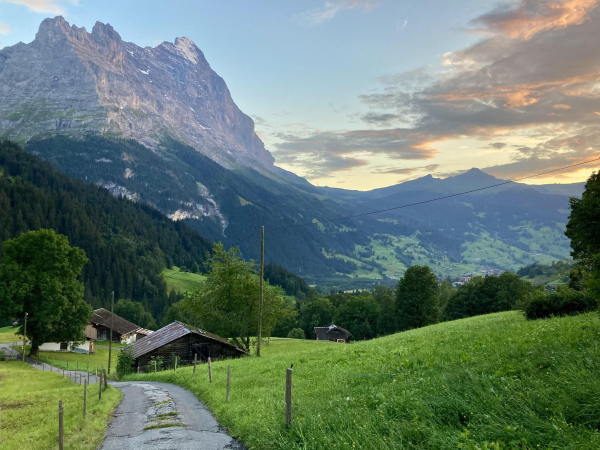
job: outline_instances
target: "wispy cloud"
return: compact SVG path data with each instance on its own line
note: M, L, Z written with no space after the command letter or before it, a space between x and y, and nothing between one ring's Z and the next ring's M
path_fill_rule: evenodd
M339 13L344 11L358 8L362 8L366 12L368 12L379 5L379 0L329 0L331 1L326 1L322 7L302 12L296 15L295 18L301 23L312 26L318 25L331 20Z
M444 55L443 65L436 74L431 68L423 68L407 73L386 75L380 78L381 89L358 97L371 112L358 115L365 124L379 128L375 130L321 131L301 135L283 136L277 146L283 156L293 156L295 164L323 174L337 170L336 163L354 158L362 161L375 154L398 160L419 160L436 159L441 153L439 143L467 139L491 142L486 151L494 150L505 156L506 163L488 167L488 172L505 177L527 175L548 167L558 167L600 156L600 34L600 9L597 1L577 0L558 1L524 0L515 6L499 8L472 21L491 35L466 48ZM518 140L529 143L518 147L503 145Z
M518 3L509 3L501 6L492 11L473 20L470 25L480 27L471 31L486 33L502 34L514 38L530 39L537 33L552 29L563 29L571 25L576 25L588 20L587 13L598 6L598 0L568 0L553 2L546 0L522 0Z
M0 0L0 2L9 3L21 4L27 7L32 11L39 13L58 14L58 15L66 13L64 7L60 5L58 1L54 0ZM68 3L77 4L79 0L69 0Z
M11 30L11 28L7 25L4 23L0 22L0 35L4 35L9 33Z

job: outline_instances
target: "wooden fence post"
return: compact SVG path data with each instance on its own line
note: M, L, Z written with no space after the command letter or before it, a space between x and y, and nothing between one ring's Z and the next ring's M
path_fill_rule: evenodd
M98 399L101 400L102 390L102 372L100 372L99 385L99 395Z
M176 372L177 366L177 362L178 358L179 357L175 356L174 367L174 372Z
M89 386L90 380L90 373L88 370L87 375L87 383Z
M231 367L232 366L228 365L227 374L227 383L226 398L226 402L229 402L230 394L230 389L231 371Z
M84 380L84 392L83 411L83 415L84 419L86 417L87 401L87 380Z
M211 359L212 358L208 357L208 365L209 379L209 383L212 383L212 370Z
M62 401L59 401L59 450L63 450L63 405Z
M106 390L108 386L107 381L107 377L106 372L103 368L103 374L104 386L104 390Z
M197 359L197 354L195 354L194 357L194 364L193 373L195 376L196 371Z
M157 364L155 360L154 362L154 371L155 375L157 371Z
M286 374L286 387L285 396L286 408L285 412L286 424L290 426L292 419L292 404L291 406L292 398L292 369L288 367Z

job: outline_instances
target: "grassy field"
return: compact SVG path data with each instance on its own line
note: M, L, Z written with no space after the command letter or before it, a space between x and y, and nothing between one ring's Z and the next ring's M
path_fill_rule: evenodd
M96 449L100 443L111 416L122 396L120 390L110 387L103 393L101 402L97 396L97 385L93 385L88 392L87 419L82 418L83 402L83 386L79 386L55 373L39 371L22 362L0 362L0 406L2 410L2 450L34 450L58 448L58 402L62 399L64 407L64 449Z
M16 335L15 332L18 328L14 328L11 326L7 326L9 327L0 328L0 344L9 343L20 341L23 339L21 337Z
M162 273L163 278L167 284L167 288L169 292L173 289L177 292L182 292L191 291L199 287L199 284L207 278L203 275L186 272L181 272L179 268L174 266L173 269L164 269Z
M105 370L108 366L108 359L109 349L96 346L94 355L80 353L64 352L45 352L41 351L38 359L61 369L80 370L87 370L89 362L89 371L94 373L97 367L99 371L103 363ZM111 367L116 371L117 361L117 356L120 350L114 347L111 356ZM26 349L28 355L30 346L28 345Z
M600 318L597 313L529 322L517 312L508 312L450 322L350 345L304 341L273 342L264 348L262 358L247 358L213 363L213 383L209 385L205 365L193 376L190 369L155 374L131 375L131 379L152 379L179 384L195 393L215 414L220 423L252 449L320 449L343 448L378 449L455 449L460 446L471 449L498 448L529 449L599 449L600 444ZM284 391L286 370L293 362L293 423L288 429L284 423ZM232 365L231 402L225 404L226 364ZM484 447L486 442L502 442L501 446Z

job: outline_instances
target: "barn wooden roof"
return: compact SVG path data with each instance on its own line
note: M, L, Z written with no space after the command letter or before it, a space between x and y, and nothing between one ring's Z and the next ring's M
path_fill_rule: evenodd
M134 324L107 310L103 308L94 310L94 311L90 322L96 325L101 325L110 328L111 326L111 317L113 324L113 331L121 335L126 334L142 328L138 325Z
M217 341L234 349L242 353L246 353L225 339L213 334L178 321L176 321L168 325L139 340L132 345L133 351L133 357L137 358L165 345L173 341L189 334L197 334L211 340Z
M338 330L346 334L347 338L352 336L352 334L347 330L341 327L334 324L330 324L329 326L325 327L314 327L314 331L316 335L317 339L324 340L329 338L328 333L329 333L334 330Z

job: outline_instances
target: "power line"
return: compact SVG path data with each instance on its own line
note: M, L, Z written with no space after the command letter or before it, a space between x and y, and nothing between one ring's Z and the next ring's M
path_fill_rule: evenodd
M375 211L336 218L322 221L310 222L287 226L270 228L266 228L266 230L270 231L294 228L312 225L316 225L359 217L395 210L419 205L459 196L500 186L521 181L527 179L536 177L570 168L591 163L600 160L600 157L587 161L574 164L528 176L512 180L508 180L503 182L488 186L436 198L404 205L389 208ZM258 232L251 234L234 244L233 247L258 234Z

